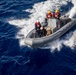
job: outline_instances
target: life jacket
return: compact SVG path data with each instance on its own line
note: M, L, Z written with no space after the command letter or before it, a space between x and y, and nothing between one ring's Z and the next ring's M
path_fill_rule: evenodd
M52 17L52 13L50 13L46 15L47 20L48 19Z
M55 18L59 18L60 17L60 13L58 12L56 13L55 14Z
M40 22L37 22L35 23L36 27L40 27L41 26Z

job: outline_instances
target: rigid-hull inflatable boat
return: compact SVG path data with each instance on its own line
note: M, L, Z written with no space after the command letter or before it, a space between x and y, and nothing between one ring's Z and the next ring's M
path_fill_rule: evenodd
M39 47L51 42L56 39L63 35L65 33L70 29L76 24L76 19L71 19L67 17L61 17L60 19L52 18L47 21L47 25L43 27L45 28L47 32L46 36L40 37L37 35L36 34L36 30L34 29L28 33L26 37L25 38L25 44L30 46L33 47Z

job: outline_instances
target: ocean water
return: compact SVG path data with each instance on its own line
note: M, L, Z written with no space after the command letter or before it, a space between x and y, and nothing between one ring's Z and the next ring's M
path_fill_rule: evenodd
M75 29L76 31L76 26L75 26L71 29L65 34L63 36L48 44L47 45L45 48L44 46L41 48L32 48L25 45L24 42L25 39L24 38L28 33L28 32L34 28L34 22L38 19L42 22L44 21L45 15L48 9L49 10L54 11L55 9L60 8L60 11L62 15L65 14L69 16L69 18L75 18L76 16L76 1L74 0L39 0L0 0L0 75L76 75L76 38L74 37Z

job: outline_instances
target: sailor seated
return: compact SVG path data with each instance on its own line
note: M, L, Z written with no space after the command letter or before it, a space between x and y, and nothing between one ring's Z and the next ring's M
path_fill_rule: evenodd
M40 32L39 37L47 36L46 35L47 32L46 29L45 30L43 26L40 27Z

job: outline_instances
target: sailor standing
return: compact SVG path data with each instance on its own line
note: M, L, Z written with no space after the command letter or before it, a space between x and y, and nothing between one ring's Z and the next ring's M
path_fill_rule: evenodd
M56 10L55 13L55 18L59 19L60 18L60 14L59 10Z
M48 19L52 18L52 13L49 9L46 15L47 20Z

